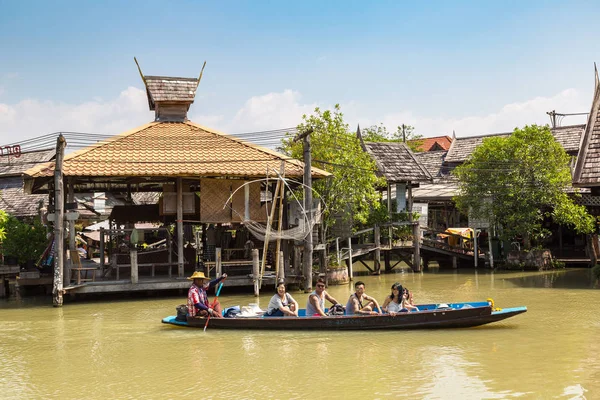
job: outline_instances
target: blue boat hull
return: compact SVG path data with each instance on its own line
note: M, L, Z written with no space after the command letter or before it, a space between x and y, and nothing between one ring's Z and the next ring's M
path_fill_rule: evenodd
M306 317L301 309L298 317L264 317L238 318L212 318L209 323L210 329L250 329L273 330L364 330L429 329L462 328L484 325L509 318L527 311L527 307L515 307L495 311L488 302L472 302L470 303L454 303L442 308L435 304L418 306L420 311L400 313L393 315L388 314L380 315L352 315L321 317ZM204 328L206 322L205 318L189 318L185 321L178 321L175 316L168 316L161 321L166 324L187 327Z

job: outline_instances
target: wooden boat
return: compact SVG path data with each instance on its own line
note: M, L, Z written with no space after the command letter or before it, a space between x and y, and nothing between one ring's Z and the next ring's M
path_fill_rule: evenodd
M273 330L338 330L417 329L458 328L474 327L506 319L528 311L526 306L501 309L493 307L493 302L485 302L475 302L444 304L436 304L418 305L419 311L397 313L393 315L388 314L378 315L346 315L322 317L306 316L304 309L299 310L299 317L273 317L265 316L226 318L211 318L209 324L209 329L250 329ZM162 323L179 326L198 328L204 328L207 319L187 317L187 321L177 320L176 316L170 316L163 319Z

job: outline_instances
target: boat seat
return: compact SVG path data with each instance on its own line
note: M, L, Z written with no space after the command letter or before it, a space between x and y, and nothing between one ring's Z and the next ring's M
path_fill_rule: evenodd
M77 250L70 250L70 257L72 265L71 268L71 280L75 280L77 285L81 284L81 282L85 282L89 281L94 282L95 280L95 276L96 268L82 267L82 265L79 254ZM87 277L88 271L91 271L91 277ZM83 273L84 277L81 277Z

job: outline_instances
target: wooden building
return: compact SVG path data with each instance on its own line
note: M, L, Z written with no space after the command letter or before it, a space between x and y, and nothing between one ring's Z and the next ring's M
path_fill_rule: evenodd
M65 285L74 292L83 293L184 288L190 285L186 279L197 266L194 260L186 259L184 252L186 245L185 231L193 231L189 227L194 225L206 228L208 223L220 226L242 225L247 220L266 222L266 207L274 188L274 179L279 175L301 181L304 173L303 163L271 150L239 139L188 120L187 114L195 96L200 79L154 76L144 76L140 71L147 93L150 110L156 111L154 121L64 157L62 169L67 189L67 202L72 201L76 193L102 192L122 195L129 200L137 193L160 193L160 203L147 205L144 212L147 216L134 219L150 222L158 220L166 224L173 223L176 227L174 235L162 232L168 243L169 259L160 264L169 269L168 278L133 276L133 260L125 264L132 269L131 279L124 281L105 279L101 282L90 282L74 287L67 278ZM53 193L55 162L35 166L25 172L25 192L37 194ZM121 217L121 224L105 234L113 238L126 231L128 241L132 231L127 231L131 218ZM312 167L312 178L317 179L328 177L328 172ZM103 272L114 262L114 258L105 259L103 251L100 258ZM142 206L135 206L132 201L125 212L126 217L131 217ZM239 284L253 284L246 273L239 280ZM171 266L177 271L171 276ZM236 190L244 185L244 190Z

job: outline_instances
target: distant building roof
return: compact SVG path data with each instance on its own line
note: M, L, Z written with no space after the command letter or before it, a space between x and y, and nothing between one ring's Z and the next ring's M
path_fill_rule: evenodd
M458 194L458 184L451 182L444 183L422 184L417 188L414 188L412 193L414 201L418 202L429 201L445 201L452 200L452 198Z
M432 175L417 160L412 152L405 143L395 142L364 142L365 150L372 156L376 163L379 172L389 183L400 182L427 182L432 181Z
M442 150L440 151L436 151L422 152L414 153L414 156L420 164L424 166L427 170L434 180L441 178L449 174L449 170L442 165L447 154L447 150Z
M424 152L444 150L448 150L452 142L452 138L446 135L443 136L431 137L416 139L409 140L408 143L419 143L418 150Z
M483 140L489 137L509 137L513 132L500 133L476 136L464 137L461 138L457 137L453 140L445 160L446 163L458 163L465 162L477 147L482 144ZM562 127L552 128L551 130L558 143L562 145L566 152L573 153L577 152L580 139L586 125L573 125Z
M22 152L17 158L15 155L2 155L0 158L0 177L11 176L20 176L24 171L33 167L37 164L44 163L53 159L57 151L53 149L48 149L46 150L42 150L26 152Z
M0 178L0 209L16 217L32 217L38 215L38 211L45 203L48 197L47 195L29 195L24 193L22 177L16 177Z

